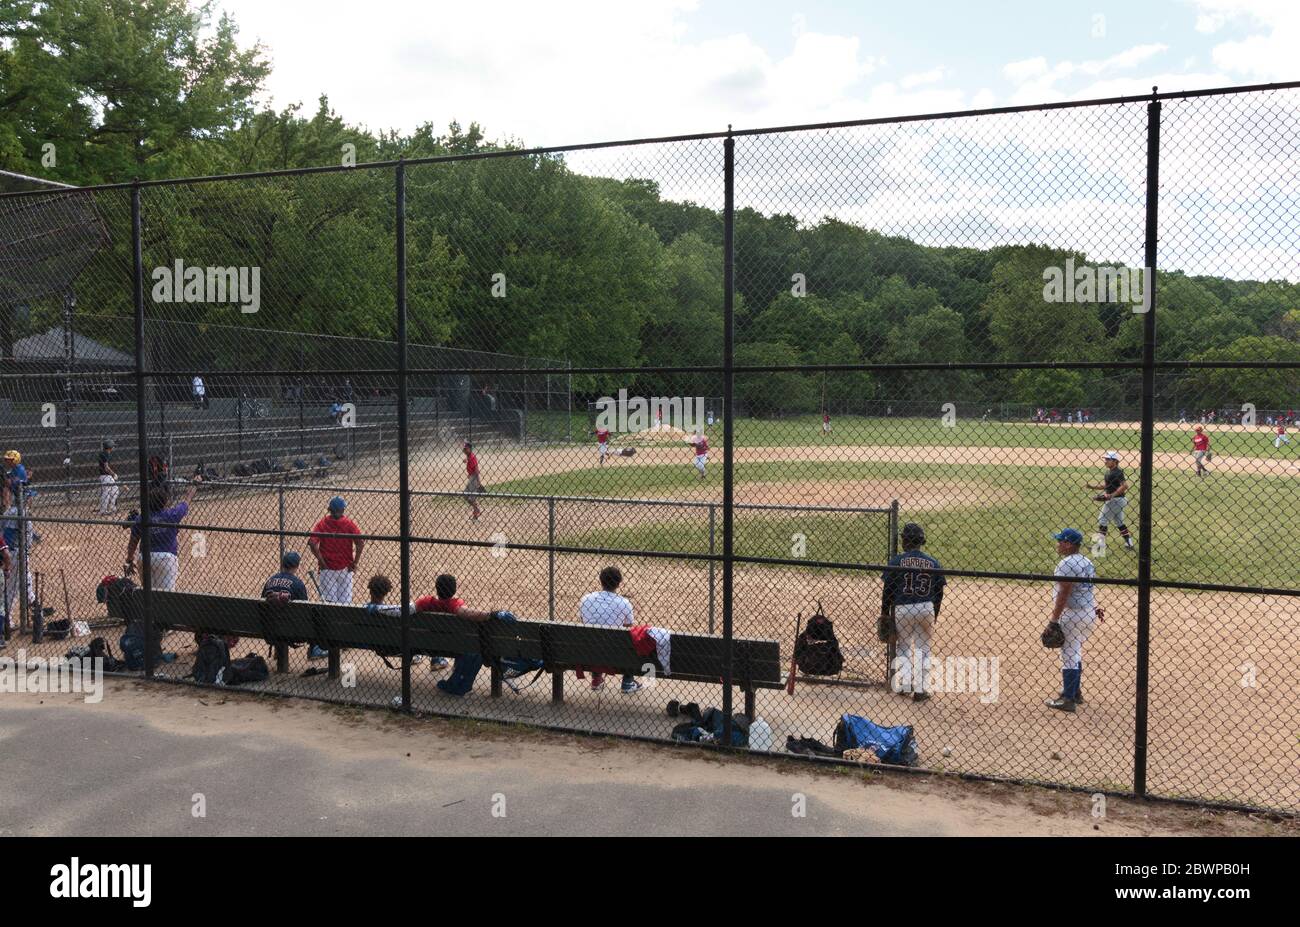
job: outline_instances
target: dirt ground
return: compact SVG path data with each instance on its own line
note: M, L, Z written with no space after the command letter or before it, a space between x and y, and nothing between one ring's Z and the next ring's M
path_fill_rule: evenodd
M670 834L819 835L1295 836L1296 820L1107 797L1103 809L1089 793L783 761L755 756L722 759L700 749L566 735L535 728L360 710L346 706L110 679L102 702L87 705L71 694L10 697L0 703L0 737L16 742L56 728L64 734L41 751L5 751L0 763L8 787L0 797L0 835L220 835L499 834L664 835ZM130 740L130 750L86 752L85 742ZM792 798L798 794L806 804L806 817L791 815ZM194 793L205 795L205 816L192 815ZM60 789L48 788L49 767L60 768ZM489 812L501 797L509 801L504 819Z
M1058 658L1037 640L1049 608L1050 586L970 580L952 583L934 638L934 661L982 659L991 674L983 691L944 692L921 705L887 691L884 651L874 636L879 577L740 565L735 574L736 636L778 640L787 660L796 616L818 600L833 619L848 660L840 685L799 685L794 693L761 691L757 712L772 725L779 749L788 733L829 740L839 714L859 714L883 724L913 724L924 767L1115 789L1132 786L1136 591L1120 586L1098 590L1107 613L1084 648L1083 705L1077 715L1061 715L1042 706L1060 686ZM1152 595L1149 786L1152 793L1295 810L1300 807L1300 748L1295 739L1300 672L1300 599L1155 590ZM576 607L607 558L563 553L555 557L555 613L550 614L548 553L418 542L411 553L416 595L430 592L434 575L448 571L461 577L461 596L473 607L510 609L523 618L576 620ZM518 695L488 699L485 673L472 697L456 702L438 694L426 667L416 667L416 706L444 712L540 723L568 728L667 737L674 722L662 710L668 698L720 705L718 687L659 680L655 689L628 697L570 682L566 703L552 706L545 680ZM682 631L720 631L720 567L714 573L712 627L708 567L673 559L620 560L639 621ZM183 531L180 590L255 596L278 559L277 536ZM63 568L77 617L102 614L92 592L101 577L121 570L127 538L121 527L46 524L37 563L47 574L47 601L60 595L58 569ZM415 534L484 542L545 543L548 517L545 503L488 498L483 519L473 522L460 499L420 497L412 504ZM785 501L881 504L877 492L903 499L904 511L942 503L924 483L863 481L811 490L809 482L742 487L741 497ZM269 685L307 695L387 705L397 692L397 675L369 655L354 655L358 688L350 694L323 676L302 678L302 652L295 652L292 677L273 677ZM279 494L260 492L198 499L191 523L277 530ZM486 482L594 465L595 451L500 449L484 459ZM396 533L395 477L385 473L349 491L350 510L365 532ZM833 459L934 459L952 463L955 454L1007 464L1005 448L841 448ZM557 528L562 534L647 517L612 506L557 505ZM414 468L421 489L459 490L464 477L458 453L423 456ZM333 490L296 486L285 492L286 526L307 532ZM398 544L376 540L367 548L361 573L398 574ZM743 449L739 459L798 459L803 451L827 454L828 448ZM175 638L166 642L183 660L166 672L183 673L190 642ZM1024 451L1064 465L1073 451ZM680 464L688 452L650 450L637 455L640 464L660 452ZM46 499L41 514L63 515L62 509ZM868 503L850 498L856 490L875 497ZM1093 452L1079 452L1079 462L1096 463ZM290 537L287 546L303 551L303 539ZM47 655L67 647L45 644ZM391 491L367 496L365 487Z

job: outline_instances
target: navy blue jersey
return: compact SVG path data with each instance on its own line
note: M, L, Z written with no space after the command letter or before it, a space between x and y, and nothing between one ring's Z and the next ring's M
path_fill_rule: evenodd
M288 592L291 600L304 601L308 599L307 589L302 580L292 573L281 571L268 578L264 585L262 592L262 598L271 593Z
M937 615L945 584L945 576L934 571L941 569L939 561L920 550L910 550L892 556L888 562L890 566L901 567L905 569L885 572L882 606L887 611L891 606L933 602Z

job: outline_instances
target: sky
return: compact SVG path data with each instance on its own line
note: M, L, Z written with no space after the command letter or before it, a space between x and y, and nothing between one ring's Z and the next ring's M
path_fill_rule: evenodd
M1125 3L1006 2L977 4L942 0L778 3L761 0L643 0L624 2L476 0L453 3L219 0L240 26L241 43L263 42L273 65L264 101L278 108L300 102L309 113L322 92L345 122L375 131L478 121L489 140L544 146L1006 106L1300 79L1300 0L1129 0ZM1144 240L1146 112L1142 102L1128 105L741 138L736 145L737 206L791 214L804 226L832 217L926 244L979 247L1044 241L1083 252L1095 261L1141 266ZM1161 119L1161 266L1235 277L1300 280L1295 220L1300 206L1300 90L1167 103ZM709 141L571 153L565 159L579 173L654 179L665 197L721 208L721 145Z
M1300 48L1300 3L1290 0L1130 0L1124 3L999 2L981 4L943 0L784 3L767 0L548 0L464 0L460 2L219 0L218 8L234 15L243 43L263 42L274 64L266 99L277 107L300 101L309 111L323 92L346 121L375 130L478 121L490 136L540 145L812 122L1139 93L1296 79L1295 49Z

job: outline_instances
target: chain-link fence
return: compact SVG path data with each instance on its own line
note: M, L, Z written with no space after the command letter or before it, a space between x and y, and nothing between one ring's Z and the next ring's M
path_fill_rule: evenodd
M8 464L8 655L59 661L102 638L124 669L155 677L585 731L713 744L1294 812L1300 586L1292 537L1300 520L1300 207L1296 187L1300 89L1276 86L528 151L497 151L361 166L1 196L0 433L31 470Z

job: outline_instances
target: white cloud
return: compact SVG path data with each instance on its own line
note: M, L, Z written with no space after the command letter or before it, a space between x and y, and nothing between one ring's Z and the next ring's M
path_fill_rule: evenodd
M943 80L946 75L945 69L941 66L922 72L917 72L903 76L898 83L904 90L910 90L922 86L938 83Z
M1217 32L1230 22L1253 33L1243 38L1221 42L1212 49L1212 60L1216 66L1241 78L1264 81L1295 79L1295 50L1300 47L1300 5L1291 0L1193 0L1198 10L1196 25L1197 30L1207 34Z

